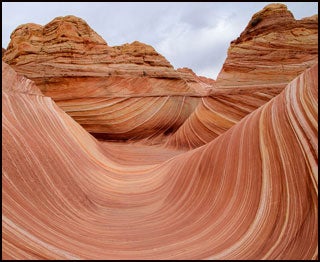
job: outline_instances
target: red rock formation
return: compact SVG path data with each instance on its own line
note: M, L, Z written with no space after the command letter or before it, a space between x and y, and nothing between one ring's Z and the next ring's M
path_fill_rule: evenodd
M297 21L284 4L272 4L267 6L261 11L255 14L239 38L232 42L228 52L228 56L209 96L203 97L201 102L190 116L165 144L170 147L182 147L193 148L201 146L216 138L248 114L262 105L281 92L285 85L307 68L318 61L318 22L317 15Z
M33 80L45 95L52 97L60 107L73 117L90 132L109 139L122 139L145 138L171 132L179 127L193 111L199 99L193 97L206 94L211 87L191 73L176 71L164 57L159 54L150 46L137 42L120 46L111 47L81 19L73 16L68 16L57 18L43 27L35 24L26 24L18 27L12 34L10 43L4 61L10 64L18 72ZM146 111L146 107L153 110Z
M146 138L153 143L162 143L168 138L168 134L176 133L166 144L170 146L186 146L192 148L205 144L218 136L246 115L276 95L280 93L287 83L312 64L317 61L317 16L296 21L283 4L274 4L265 7L262 11L255 14L240 37L231 44L227 59L217 81L199 77L187 68L174 70L168 61L150 46L138 42L110 48L82 19L71 16L56 18L44 27L33 24L21 25L12 34L10 44L4 60L11 64L18 72L33 80L45 95L52 97L62 109L98 138L134 140ZM278 70L282 65L286 67L284 71ZM250 66L251 70L242 70ZM185 132L191 134L187 138ZM200 98L209 94L212 96Z
M229 87L243 85L276 83L285 85L295 77L318 61L318 17L317 15L299 20L295 20L292 14L284 4L270 4L254 15L245 29L237 39L232 41L228 51L228 55L223 67L216 80L216 85L220 87Z
M199 82L203 82L211 86L211 88L214 88L215 82L215 80L213 79L202 76L199 76L195 74L192 70L192 69L185 67L181 68L178 68L177 71L183 73L191 74L194 78L195 80L196 78Z
M157 147L133 145L118 147L114 144L98 142L55 104L51 98L41 95L30 81L16 74L3 64L2 115L2 259L245 259L316 259L318 255L318 201L317 197L318 137L318 65L314 66L289 84L281 94L247 116L223 134L203 147L186 152Z
M223 90L217 90L214 95L206 97L202 97L201 101L194 111L172 136L170 136L166 142L167 147L186 148L192 149L203 145L213 140L237 123L244 117L252 112L267 102L282 91L283 87L281 86L270 86L263 89L257 90L250 88L238 89L225 91Z
M7 49L2 48L2 57L3 57L6 50Z
M39 89L34 83L34 82L26 78L21 76L17 76L17 73L9 66L6 63L2 62L2 77L7 81L2 81L2 90L6 92L14 92L18 91L19 93L23 93L32 95L36 95L43 96L43 95Z
M198 94L202 89L195 90L191 84L187 86L186 81L197 85L190 73L180 73L174 70L168 61L150 46L137 41L130 44L125 44L121 46L109 47L105 41L87 25L83 19L72 16L56 18L45 26L33 24L25 24L18 27L11 35L11 39L4 61L11 65L18 72L35 81L41 90L55 99L59 99L62 91L59 86L64 86L63 92L67 95L77 97L84 97L76 88L80 77L83 84L88 81L90 86L97 80L97 87L101 89L101 82L112 78L116 81L123 80L121 95L144 94L166 94L191 93ZM103 87L102 93L95 95L118 95L119 91L118 83L116 88L109 84ZM147 87L142 87L140 82L134 80L144 78ZM179 86L178 90L172 89L172 83ZM160 83L153 89L155 78ZM65 82L67 77L69 81ZM165 79L170 81L162 81Z
M317 16L296 21L282 5L271 5L255 15L242 35L231 44L228 57L217 82L198 77L188 68L174 70L169 63L151 47L137 42L112 48L82 20L72 16L58 18L43 27L33 24L22 25L13 32L11 42L3 59L13 66L2 63L2 259L243 259L318 259L318 64L312 65L317 59L317 50L314 46ZM272 39L272 30L278 35L277 23L284 26L283 39L275 40L287 64L286 71L275 75L268 67L277 65L273 55L266 56L263 63L254 56L260 53L263 39ZM240 72L239 68L250 60L262 69L255 71L261 79L248 72ZM122 143L99 141L87 131L97 136L113 140L129 139L141 142ZM297 53L289 59L286 52L292 53L296 47ZM277 51L266 44L266 49L272 54ZM306 64L312 66L299 76ZM253 40L260 42L254 52ZM290 32L301 32L295 36L286 35ZM239 81L234 81L232 74L239 76ZM244 46L248 55L246 59L243 53ZM292 25L284 25L291 20Z

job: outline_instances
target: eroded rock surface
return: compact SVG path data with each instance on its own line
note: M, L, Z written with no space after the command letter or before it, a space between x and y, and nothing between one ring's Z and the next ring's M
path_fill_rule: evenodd
M111 139L126 139L156 137L160 134L170 133L177 129L193 111L199 100L194 97L206 94L211 87L207 80L202 80L192 72L186 71L176 71L165 58L156 52L151 46L137 42L111 47L81 19L73 16L57 17L45 26L33 24L26 24L18 27L11 35L11 41L3 60L8 63L18 72L33 80L44 94L53 98L57 104L90 132L100 137ZM117 123L123 118L122 124Z
M318 255L318 202L317 198L318 126L318 69L317 64L290 83L281 94L250 114L216 139L204 146L187 152L159 147L132 145L126 150L113 144L99 142L57 106L51 98L29 91L30 81L13 74L8 66L3 66L2 113L2 245L2 259L216 259L316 259ZM8 84L16 77L15 86Z
M254 15L245 29L237 39L232 42L228 51L228 55L223 67L216 80L216 84L222 87L227 87L256 84L265 84L267 85L271 83L286 84L306 69L318 62L318 15L306 18L297 21L284 4L270 4Z
M315 34L317 30L317 16L296 21L288 10L281 4L268 6L254 16L240 37L231 44L226 62L217 81L197 76L191 69L185 68L174 70L168 61L150 46L137 42L112 48L81 19L71 16L57 18L45 26L30 24L20 26L13 32L11 42L3 57L10 65L2 62L2 259L167 259L232 259L251 260L262 259L305 260L318 258L318 70ZM271 68L278 66L281 54L287 65L276 75ZM250 61L261 69L253 71L239 70ZM254 57L262 50L269 51L262 60ZM273 45L266 44L264 50L261 43L267 39L273 39ZM282 38L277 34L283 25ZM254 38L259 44L252 46ZM288 35L292 30L299 33Z
M201 146L215 139L247 115L280 93L289 82L318 61L318 19L317 15L296 21L291 13L284 4L271 4L253 16L248 25L238 38L231 42L228 52L228 56L209 96L205 96L191 115L166 143L169 147L182 147L193 148Z

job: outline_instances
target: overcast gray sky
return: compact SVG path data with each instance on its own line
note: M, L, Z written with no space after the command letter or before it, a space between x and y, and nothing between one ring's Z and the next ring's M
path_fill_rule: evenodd
M19 25L32 22L41 25L45 25L57 16L74 15L80 17L86 21L90 27L105 39L109 46L121 45L125 43L130 43L136 40L151 45L172 64L174 68L189 67L197 74L215 79L221 69L227 55L227 50L231 41L238 37L247 25L253 14L259 11L270 2L191 2L104 2L46 2L42 3L30 2L4 2L2 6L2 47L6 48L9 43L11 32ZM280 2L286 4L297 20L318 13L318 2Z

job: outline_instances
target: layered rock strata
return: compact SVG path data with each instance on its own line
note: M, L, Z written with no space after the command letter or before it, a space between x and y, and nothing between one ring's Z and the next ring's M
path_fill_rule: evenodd
M3 59L12 65L2 64L2 259L201 259L242 260L265 259L318 259L318 87L317 16L296 21L283 4L272 4L255 14L239 38L231 43L227 59L217 81L199 77L187 68L174 70L168 61L150 46L137 42L112 48L81 19L71 16L56 18L44 27L34 24L22 25L14 31ZM284 69L275 73L281 64ZM123 143L118 140L136 140Z
M179 129L165 142L168 147L180 147L193 148L201 146L211 141L227 130L249 113L253 111L281 92L288 83L306 69L318 62L318 19L317 15L296 21L291 13L284 4L270 4L254 15L245 29L237 39L231 42L228 52L228 56L209 96L204 97L195 110Z
M59 108L51 98L41 95L31 81L17 75L7 66L3 64L2 115L2 186L2 259L245 259L318 259L318 170L318 121L318 65L314 66L292 81L281 93L264 105L248 115L213 141L200 148L186 152L157 147L150 154L152 146L147 151L137 145L121 152L122 161L115 161L120 149L113 144L99 142ZM135 161L135 151L148 160ZM151 160L161 156L163 162Z
M57 18L43 27L35 24L26 24L19 27L13 32L4 60L10 64L20 73L33 80L45 95L52 97L59 106L92 134L99 138L109 140L136 140L146 139L148 143L165 143L169 146L193 148L200 146L217 137L245 116L282 91L286 84L308 67L315 63L318 58L317 43L318 21L316 16L296 21L289 10L283 4L272 4L255 14L240 37L231 43L226 61L216 81L195 75L190 69L185 68L174 70L168 61L150 46L137 42L121 46L111 47L81 19L71 16ZM278 70L280 65L285 70ZM187 137L185 133L193 134Z
M73 16L57 17L45 26L33 24L20 25L11 35L11 40L3 60L13 66L15 70L33 80L44 94L53 98L59 106L75 119L90 132L100 137L111 139L137 139L165 135L174 131L182 124L195 108L199 99L193 98L207 93L210 85L193 74L187 71L176 71L165 58L156 52L151 46L137 42L111 47L81 19Z
M22 25L13 32L11 42L3 58L15 69L2 62L2 259L201 259L242 260L265 259L318 259L318 70L315 34L317 30L317 16L296 21L282 4L268 6L254 16L242 35L231 44L227 59L217 81L199 77L186 68L176 70L151 47L137 42L112 48L82 20L72 16L57 18L44 27L33 24ZM264 45L269 54L262 59L253 58L262 52L262 41L274 40L273 45ZM281 55L286 66L277 76L272 68L279 65ZM260 69L243 71L250 63ZM140 140L136 142L119 143L120 140ZM95 137L118 142L99 141Z
M216 82L216 86L228 88L251 85L267 85L271 83L286 84L298 75L318 61L318 15L298 20L296 20L285 4L270 4L254 15L245 29L237 39L232 41L228 51L228 55L222 69L217 78Z
M284 90L282 85L271 85L264 88L258 87L255 89L251 88L239 88L227 91L214 90L212 95L206 97L202 97L200 102L194 111L175 133L166 140L165 145L169 147L184 148L192 149L203 145L213 140L225 132L247 115L254 111Z

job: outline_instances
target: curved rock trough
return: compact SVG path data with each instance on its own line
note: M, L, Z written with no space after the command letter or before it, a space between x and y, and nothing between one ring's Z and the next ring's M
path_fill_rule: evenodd
M168 61L150 46L137 42L112 48L81 19L73 16L59 17L44 26L29 24L20 26L11 34L11 41L3 56L2 69L2 259L284 259L318 259L318 89L317 16L296 21L283 4L272 4L255 14L240 37L231 43L226 61L216 81L197 76L188 68L175 70ZM276 74L270 68L281 64L284 69ZM245 70L244 64L250 64L250 70ZM276 34L284 35L278 42Z

